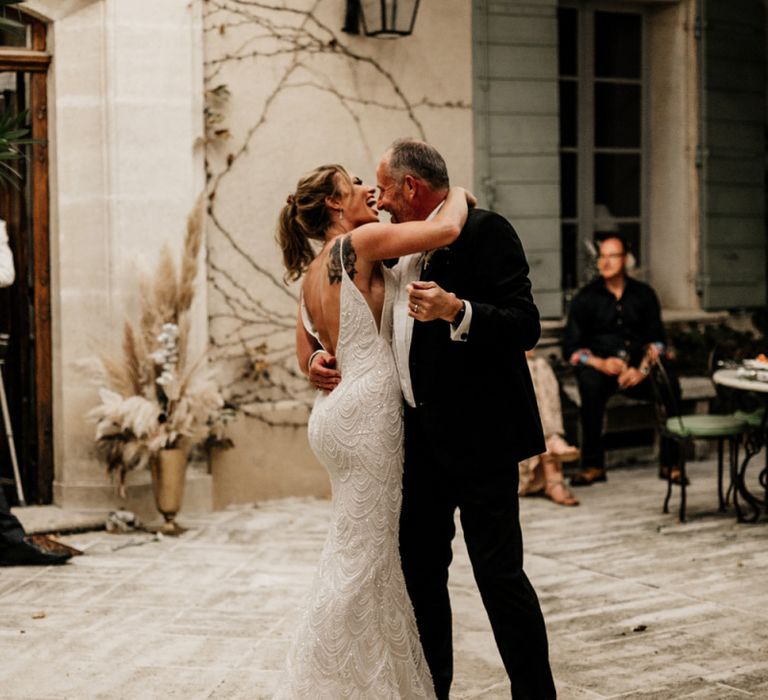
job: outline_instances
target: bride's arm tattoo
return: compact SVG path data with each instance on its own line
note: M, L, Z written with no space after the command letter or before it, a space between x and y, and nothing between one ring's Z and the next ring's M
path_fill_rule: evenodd
M355 264L357 256L351 241L349 237L338 236L334 242L328 258L328 270L329 282L333 284L341 282L341 271L339 250L343 261L344 268L352 281L356 273L356 269ZM342 238L347 238L346 242L342 247Z

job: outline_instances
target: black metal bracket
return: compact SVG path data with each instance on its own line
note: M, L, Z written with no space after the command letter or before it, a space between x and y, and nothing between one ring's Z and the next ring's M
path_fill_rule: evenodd
M346 7L345 21L342 30L346 33L355 35L359 35L360 31L359 27L360 23L360 7L359 0L347 0Z

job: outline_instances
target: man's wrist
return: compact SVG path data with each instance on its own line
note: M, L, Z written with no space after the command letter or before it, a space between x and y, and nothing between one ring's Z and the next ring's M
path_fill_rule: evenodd
M465 301L454 296L456 303L455 312L449 320L454 329L458 327L461 323L464 317L466 310L466 306Z
M307 375L311 374L311 369L314 358L321 353L326 352L321 348L316 350L311 354L307 363Z

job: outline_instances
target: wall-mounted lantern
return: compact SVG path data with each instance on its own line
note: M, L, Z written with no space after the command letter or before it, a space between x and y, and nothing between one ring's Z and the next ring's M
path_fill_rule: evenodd
M346 15L343 31L352 34L360 34L359 28L361 23L365 34L369 36L384 38L395 38L410 35L413 30L420 0L347 0Z

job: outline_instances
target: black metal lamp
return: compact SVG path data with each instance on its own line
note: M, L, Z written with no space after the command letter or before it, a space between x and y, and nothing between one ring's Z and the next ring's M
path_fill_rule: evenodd
M410 35L413 30L420 0L347 0L345 24L342 31L352 34L359 34L359 28L362 23L364 33L368 36L383 38L395 38Z

